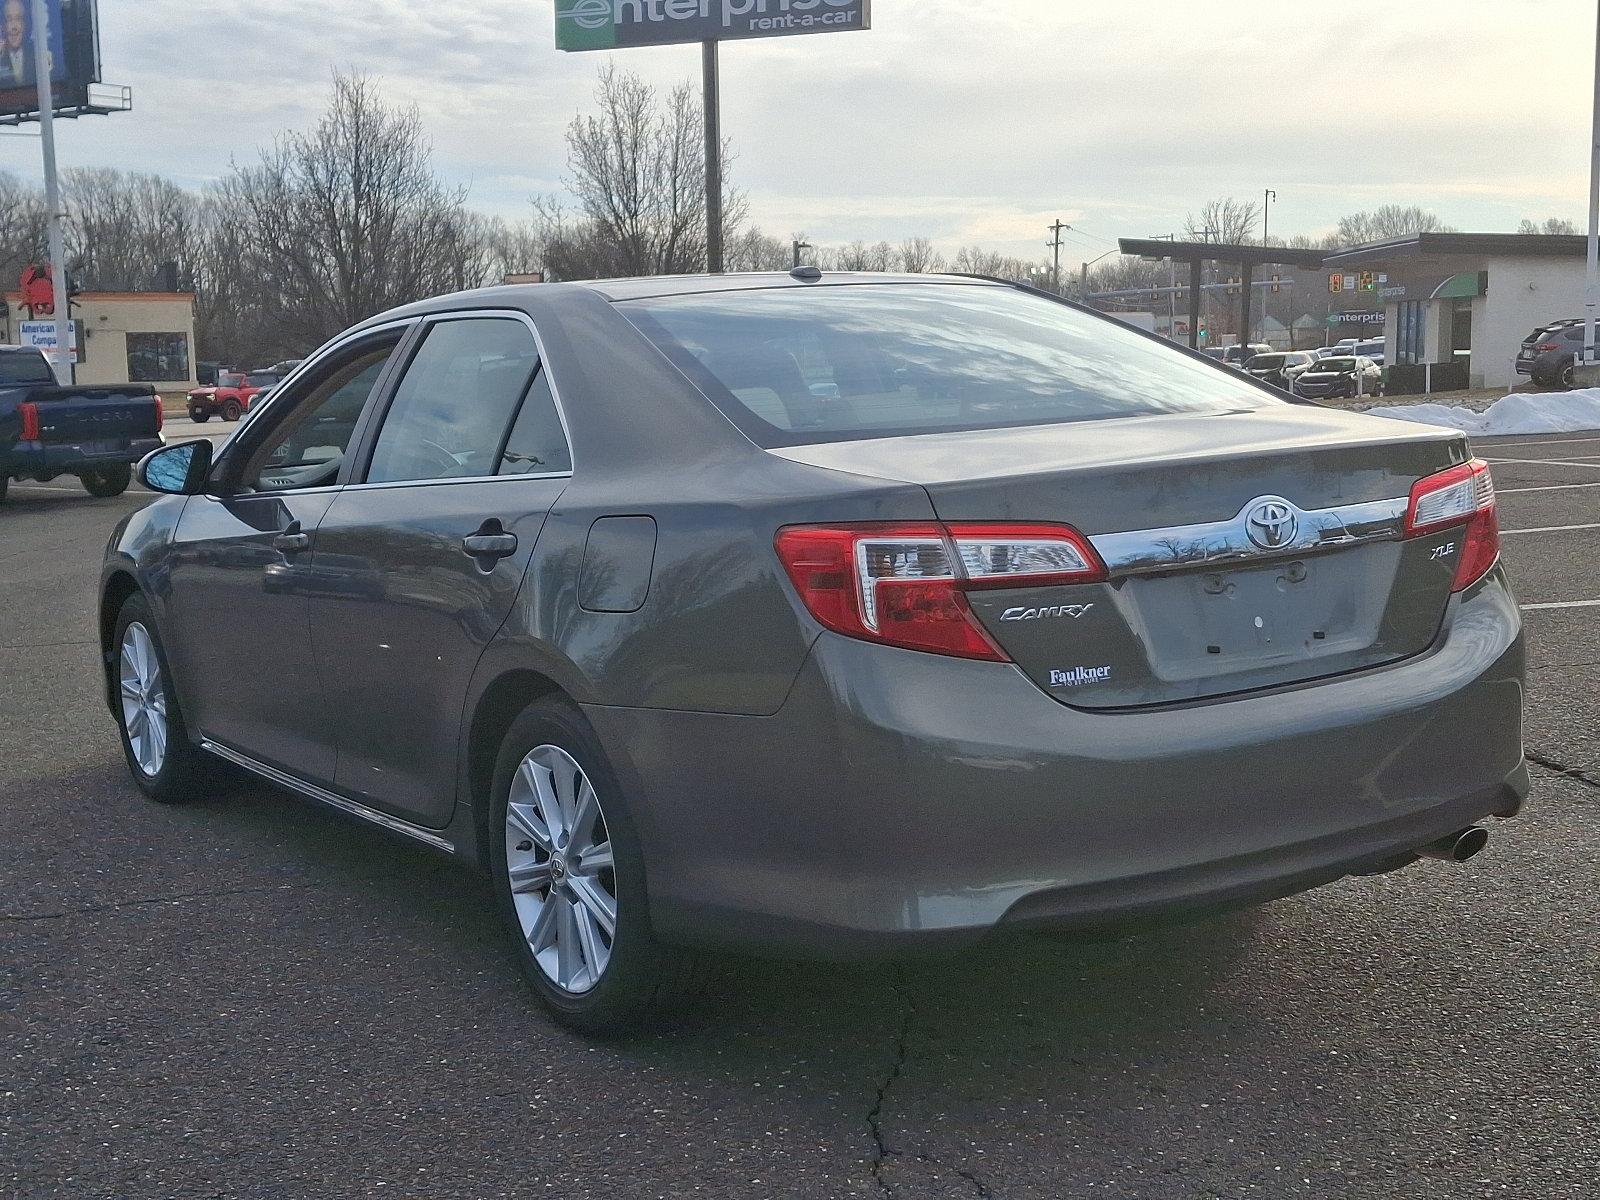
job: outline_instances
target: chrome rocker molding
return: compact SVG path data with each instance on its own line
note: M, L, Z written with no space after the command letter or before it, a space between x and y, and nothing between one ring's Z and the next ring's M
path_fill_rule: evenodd
M456 845L436 833L335 794L203 737L199 743L202 749L275 783L293 790L321 803L422 842L450 854L456 854Z
M1093 535L1089 539L1113 577L1156 573L1192 565L1274 559L1346 547L1363 542L1400 539L1409 496L1305 511L1278 496L1264 496L1251 500L1230 520L1173 527ZM1248 518L1262 503L1280 504L1295 520L1295 534L1282 545L1265 549L1250 538Z

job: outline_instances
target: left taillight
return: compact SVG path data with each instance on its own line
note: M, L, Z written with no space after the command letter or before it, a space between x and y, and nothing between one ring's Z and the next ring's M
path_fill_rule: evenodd
M161 398L158 394L154 399L155 423L157 433L161 431L164 425L164 412L163 403Z
M1489 465L1478 458L1416 481L1412 488L1405 520L1404 537L1412 538L1462 526L1462 543L1451 591L1459 592L1482 578L1494 564L1499 554L1499 532L1495 492Z
M38 441L41 437L41 429L37 405L31 402L25 402L17 405L17 411L20 421L20 440L25 441Z
M970 589L1041 586L1103 580L1106 569L1084 536L1068 526L1051 524L911 522L785 527L774 539L777 553L808 611L825 627L848 636L906 648L988 661L1008 661L1007 656L975 619L963 593Z

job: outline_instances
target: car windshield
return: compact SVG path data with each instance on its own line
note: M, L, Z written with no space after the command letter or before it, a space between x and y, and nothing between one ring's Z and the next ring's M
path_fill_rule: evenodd
M222 371L217 373L217 386L228 388L240 386L244 379L244 375L238 372Z
M865 284L806 288L770 288L659 297L621 302L617 306L730 420L760 445L769 447L911 434L1013 427L1176 412L1220 413L1258 409L1278 402L1148 335L1063 304L999 285Z
M1287 356L1280 354L1258 354L1251 358L1246 364L1247 369L1254 370L1267 370L1276 369L1284 365Z
M54 383L54 376L44 356L37 352L24 350L0 353L0 386L33 383Z
M1355 369L1355 359L1347 357L1329 357L1317 364L1317 369L1324 371L1350 371Z

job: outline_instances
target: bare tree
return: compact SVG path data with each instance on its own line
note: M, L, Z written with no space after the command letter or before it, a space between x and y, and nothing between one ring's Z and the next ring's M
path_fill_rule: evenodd
M1522 234L1578 235L1580 230L1576 223L1566 218L1552 217L1539 222L1523 218L1516 232Z
M943 269L943 261L941 256L937 254L930 239L918 236L905 239L900 244L898 253L900 270L910 273L936 272Z
M703 112L695 90L685 82L663 93L633 73L609 66L600 73L596 91L597 113L575 118L567 132L570 193L574 196L582 219L553 221L543 212L545 234L552 235L561 278L681 273L705 268L706 260ZM724 184L723 229L725 244L737 238L746 214L746 197ZM724 178L734 156L730 144L723 145Z
M1426 232L1448 232L1452 229L1432 212L1417 206L1385 204L1372 211L1362 211L1340 218L1337 228L1338 244L1348 246L1380 241Z
M725 266L728 271L764 271L785 270L791 267L792 247L788 242L752 226L738 233L725 244Z
M67 256L74 282L85 288L118 291L149 290L158 284L163 263L177 263L181 281L191 277L198 241L198 197L166 179L155 175L102 168L79 168L62 173L63 197L68 215L65 232Z
M433 173L431 151L415 109L386 106L365 76L336 74L329 108L311 133L286 133L251 166L235 167L218 198L237 207L242 224L236 246L243 267L258 280L260 307L284 339L304 351L340 330L385 309L451 289L466 281L462 258L468 237L464 190L446 185Z
M1191 213L1186 217L1185 235L1192 240L1231 244L1244 244L1250 242L1261 215L1261 204L1254 200L1241 201L1231 197L1209 199L1201 208L1198 215Z
M44 258L46 216L43 196L40 190L22 181L12 173L0 171L0 279L15 281L24 267Z

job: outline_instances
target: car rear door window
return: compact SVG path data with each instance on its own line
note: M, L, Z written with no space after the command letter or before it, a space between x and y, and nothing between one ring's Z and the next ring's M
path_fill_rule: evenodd
M545 368L540 368L518 412L500 456L498 474L550 474L570 471L572 463L569 446Z
M530 387L538 367L537 345L527 325L513 318L485 317L439 321L430 327L400 381L373 448L366 479L369 483L487 477L495 474L514 411Z

